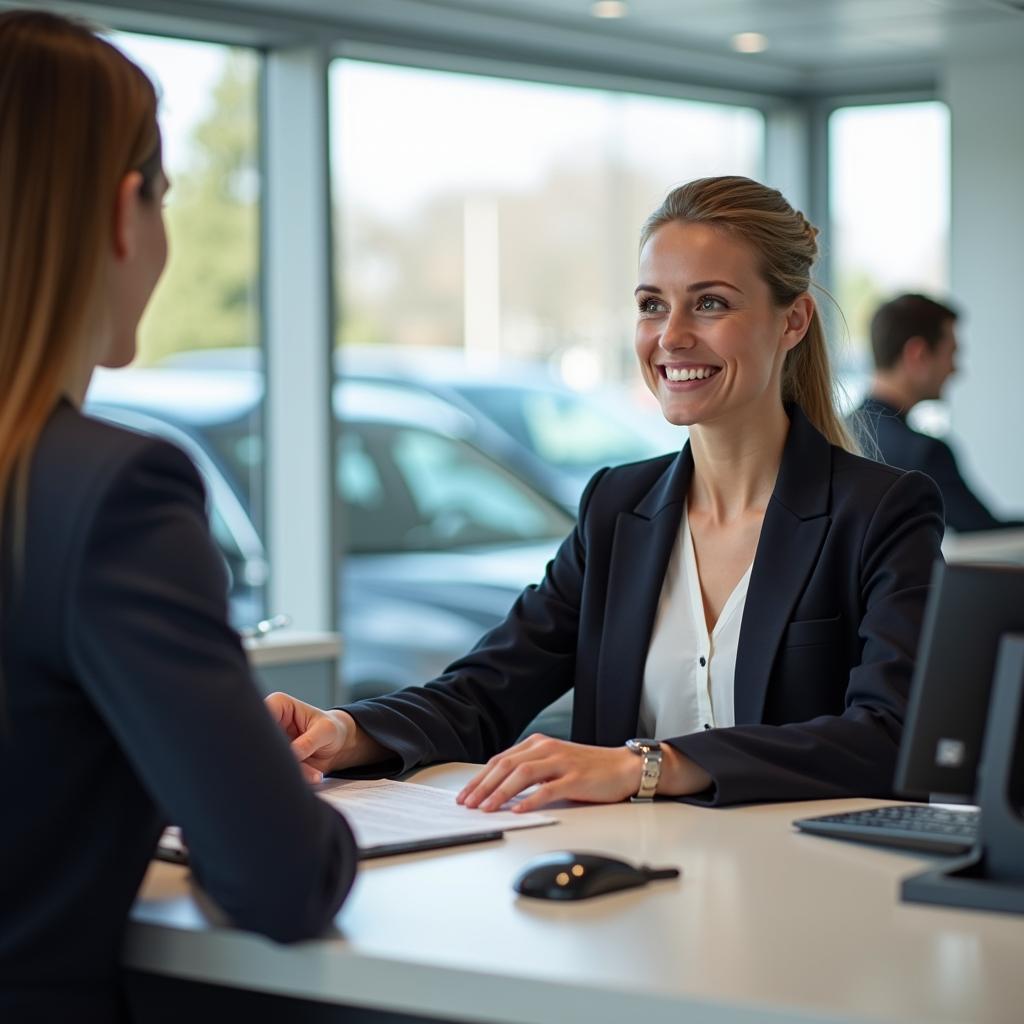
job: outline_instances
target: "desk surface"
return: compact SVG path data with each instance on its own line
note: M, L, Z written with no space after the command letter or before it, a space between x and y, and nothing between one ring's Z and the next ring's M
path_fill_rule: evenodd
M966 562L991 562L1015 564L1024 563L1024 528L1008 528L964 534L947 533L942 543L942 549L947 561Z
M315 632L286 629L268 633L260 637L247 637L243 639L243 645L253 666L262 668L285 664L290 665L313 661L334 660L338 658L341 650L341 639L339 633L327 632Z
M124 958L128 965L157 973L315 999L456 1019L522 1024L702 1022L748 1024L782 1021L1008 1024L1024 1018L1024 920L1018 917L899 903L898 881L929 863L926 858L804 835L790 828L792 818L879 803L861 799L708 810L670 802L562 808L557 826L508 833L504 842L370 862L362 868L351 896L336 919L336 935L288 948L211 922L193 898L185 868L153 863L133 911ZM553 904L517 898L509 883L526 859L544 852L566 848L604 852L638 862L682 867L683 878L573 904ZM425 770L415 780L456 790L472 769L450 764Z

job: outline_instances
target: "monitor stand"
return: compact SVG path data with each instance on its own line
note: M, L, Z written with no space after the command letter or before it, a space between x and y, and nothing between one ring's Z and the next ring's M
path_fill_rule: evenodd
M1024 634L1005 634L1000 642L979 771L979 804L981 809L977 843L969 855L944 866L906 879L901 886L901 898L906 901L1024 914L1024 819L1020 810L1024 804Z

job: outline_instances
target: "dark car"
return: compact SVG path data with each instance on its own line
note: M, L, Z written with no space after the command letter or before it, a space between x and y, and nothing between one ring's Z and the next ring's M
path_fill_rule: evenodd
M341 631L345 639L341 673L347 696L358 698L425 681L466 650L505 614L523 587L540 579L559 542L572 529L573 519L467 440L473 426L466 414L433 395L412 395L383 382L339 382L333 396L339 425L336 482L349 538L341 569ZM86 410L131 428L167 437L190 453L208 484L212 528L232 572L231 613L236 626L248 625L265 614L266 559L248 500L251 473L262 464L259 412L263 390L262 375L250 371L124 370L97 374L88 396Z

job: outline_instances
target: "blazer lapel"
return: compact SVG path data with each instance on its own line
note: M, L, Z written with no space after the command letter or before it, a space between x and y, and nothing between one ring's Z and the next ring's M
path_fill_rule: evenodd
M620 513L617 519L611 552L606 607L597 669L595 742L600 745L618 745L635 734L645 661L666 568L680 526L682 509L693 473L693 461L688 444L644 498L632 511Z
M735 724L760 724L772 667L787 625L817 561L831 522L827 514L831 487L831 448L827 440L812 426L797 406L786 406L791 422L777 482L765 515L749 583L738 646L734 686Z

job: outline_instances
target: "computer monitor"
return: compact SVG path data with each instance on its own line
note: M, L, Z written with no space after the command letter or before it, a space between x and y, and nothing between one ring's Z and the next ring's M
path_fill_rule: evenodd
M1024 567L987 564L939 564L933 569L932 590L926 610L895 779L895 790L911 797L945 796L974 802L978 768L998 647L1003 633L1024 633Z

